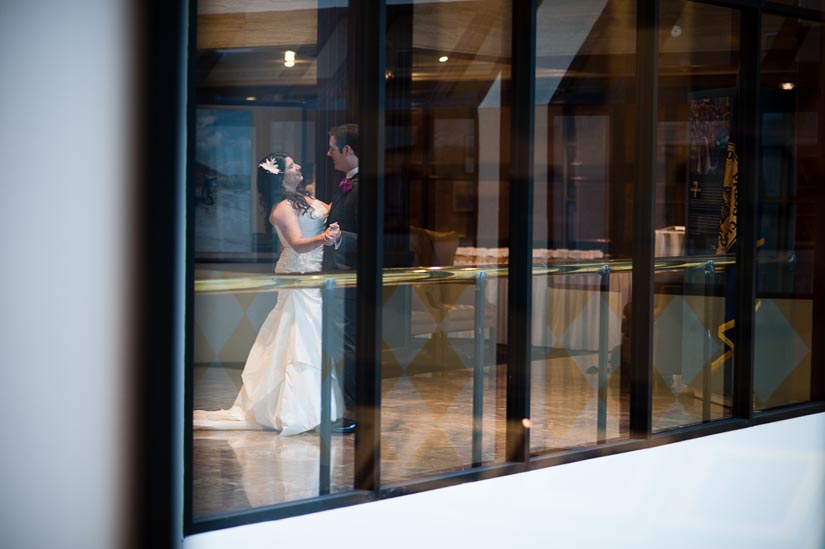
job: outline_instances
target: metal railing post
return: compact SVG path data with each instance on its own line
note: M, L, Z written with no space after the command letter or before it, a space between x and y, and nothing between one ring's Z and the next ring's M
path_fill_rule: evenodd
M334 280L326 279L321 291L322 301L322 343L321 384L321 401L319 475L319 495L330 494L331 464L331 401L333 364L331 339L333 331L332 322L332 302L335 289Z
M712 322L711 307L712 286L713 276L715 272L714 261L708 261L705 266L704 271L704 322L705 328L704 347L702 374L702 422L709 422L711 419L711 389L712 367L711 344L712 339L711 326Z
M597 443L603 443L606 439L607 393L608 359L609 297L609 289L610 269L609 265L604 265L599 272L600 278L600 301L599 324L599 361L598 372L597 437Z
M486 314L486 275L485 271L479 271L475 278L475 283L474 350L473 396L472 411L473 422L472 443L472 466L480 466L482 461L482 427L483 403L484 361L484 321Z

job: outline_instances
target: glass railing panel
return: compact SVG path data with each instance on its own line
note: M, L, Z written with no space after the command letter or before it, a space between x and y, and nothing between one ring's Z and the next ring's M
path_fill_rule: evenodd
M733 294L729 288L735 284L734 258L722 256L692 257L693 265L687 268L657 270L654 279L652 409L652 430L659 431L730 417L732 401L732 353L731 336L732 324L725 319L730 318Z
M241 267L199 268L194 307L195 334L194 349L193 516L202 518L315 497L352 489L354 437L323 433L320 411L333 409L330 420L341 414L342 398L337 374L330 375L335 362L340 362L344 351L340 336L325 331L324 318L327 324L342 320L343 311L323 291L323 275L283 276L245 272ZM289 318L302 312L302 303L310 310L301 320ZM277 363L291 357L288 365L280 371ZM325 372L323 362L325 355L331 358ZM354 283L354 275L350 281L336 281L342 285ZM324 299L333 306L325 310Z
M485 270L479 270L460 281L438 281L393 285L384 280L384 350L382 358L382 476L386 484L503 460L504 422L504 369L497 366L496 359L499 289L506 279L490 278Z
M591 445L628 437L628 411L627 388L622 385L629 380L628 367L631 275L629 271L611 272L609 265L594 263L581 265L586 272L578 274L535 275L533 289L533 352L531 390L531 447L537 451L557 450Z

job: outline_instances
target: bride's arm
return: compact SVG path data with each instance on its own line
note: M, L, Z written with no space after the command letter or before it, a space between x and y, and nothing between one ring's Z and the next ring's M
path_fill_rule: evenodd
M274 207L269 218L271 224L279 229L290 247L298 253L305 253L313 250L324 244L326 239L331 239L326 233L330 230L329 229L318 235L310 237L304 237L301 232L298 220L298 214L289 202L285 200Z

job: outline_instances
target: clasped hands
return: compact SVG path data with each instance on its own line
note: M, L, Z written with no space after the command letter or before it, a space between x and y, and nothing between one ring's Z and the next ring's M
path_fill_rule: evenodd
M341 231L339 226L337 222L334 222L327 227L323 234L323 242L325 246L330 246L335 244L340 239L341 235Z

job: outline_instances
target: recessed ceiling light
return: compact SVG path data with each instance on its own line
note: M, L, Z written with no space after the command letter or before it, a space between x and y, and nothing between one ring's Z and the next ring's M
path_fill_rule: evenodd
M446 56L442 56L437 60L442 63L443 63L447 61L449 59L448 56L444 55Z
M256 97L254 96L248 96L244 99L246 99L246 101L255 101L256 99Z
M784 82L780 84L780 88L783 90L789 91L794 89L796 85L792 82Z

